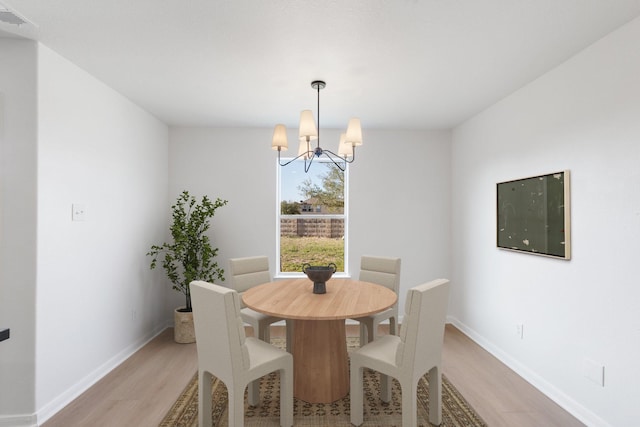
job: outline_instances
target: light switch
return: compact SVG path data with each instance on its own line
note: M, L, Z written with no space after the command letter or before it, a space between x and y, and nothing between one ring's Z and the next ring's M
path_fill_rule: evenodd
M589 359L584 358L583 363L583 373L585 377L592 381L600 386L604 387L604 373L605 367L601 364Z
M85 221L86 219L86 208L84 204L72 204L72 221Z

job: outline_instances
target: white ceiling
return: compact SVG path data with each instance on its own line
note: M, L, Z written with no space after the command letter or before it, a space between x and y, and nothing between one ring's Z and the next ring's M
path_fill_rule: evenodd
M0 0L8 8L37 26L37 39L169 124L194 126L270 127L279 122L295 128L302 108L316 110L316 95L309 82L324 79L328 86L320 92L321 127L344 128L350 116L361 117L363 128L394 129L440 129L453 127L548 71L587 46L640 14L640 0L210 0ZM21 31L3 24L0 29L16 33Z

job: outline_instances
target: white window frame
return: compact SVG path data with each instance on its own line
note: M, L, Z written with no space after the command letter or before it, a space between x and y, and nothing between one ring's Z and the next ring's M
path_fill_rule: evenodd
M344 223L344 272L336 272L332 277L341 278L349 278L349 233L349 223L348 219L349 207L349 166L347 163L344 172L344 214L329 214L315 215L311 214L297 215L281 215L281 172L284 167L279 164L277 159L276 161L276 206L276 257L275 255L276 278L292 278L307 277L303 272L281 272L280 254L281 218L299 218L302 216L307 219L313 219L317 218L324 219L343 219ZM293 162L287 167L294 167L298 166L302 168L304 164L297 162ZM318 159L316 158L313 163L324 163L325 159ZM283 162L290 160L283 158ZM315 166L311 164L311 169ZM332 163L329 159L325 160Z

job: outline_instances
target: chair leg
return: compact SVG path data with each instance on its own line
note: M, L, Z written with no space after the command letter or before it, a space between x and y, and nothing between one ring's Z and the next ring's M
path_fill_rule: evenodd
M267 343L270 343L270 326L269 324L265 325L260 324L258 330L258 339L259 339Z
M363 421L363 367L355 365L353 358L351 362L350 383L350 422L357 426L361 425Z
M261 379L259 378L249 383L248 388L248 404L251 406L258 406L260 401L259 388L260 383Z
M281 417L280 421L282 427L289 427L293 426L293 367L292 358L290 365L285 369L280 370L280 409Z
M212 425L212 376L208 372L200 371L198 381L199 387L198 394L199 392L198 409L198 420L199 426L203 426L207 427Z
M392 383L393 379L387 375L380 373L380 381L381 385L380 394L380 398L383 402L388 403L390 402L392 395Z
M286 351L291 354L292 354L293 342L293 335L294 321L287 319L285 320L286 326Z
M360 347L361 347L368 343L367 342L366 338L367 336L367 328L365 323L364 322L360 322Z
M375 326L372 320L367 321L360 321L360 348L375 339Z
M416 403L417 399L417 382L414 382L411 378L404 383L401 383L402 393L402 426L417 426L417 407Z
M227 387L229 401L228 406L228 425L236 427L244 427L244 387L235 384L231 387ZM207 427L212 424L207 425L201 427Z
M390 323L389 330L390 335L397 335L397 322L395 317L390 317L389 320L389 325Z
M370 321L369 321L367 325L368 335L368 343L374 341L377 335L378 323L377 323L372 320Z
M436 425L440 425L442 421L442 382L441 373L439 367L435 365L429 372L429 422Z

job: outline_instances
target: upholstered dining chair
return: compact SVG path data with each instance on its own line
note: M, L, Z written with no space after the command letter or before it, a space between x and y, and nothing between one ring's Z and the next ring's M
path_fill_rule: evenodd
M241 294L245 291L255 286L265 283L271 282L272 278L269 270L269 264L268 257L264 256L253 256L255 257L233 258L229 260L229 267L232 285L235 290ZM255 336L264 341L270 344L270 325L283 319L258 312L247 307L241 302L242 320L252 326ZM286 347L288 352L291 352L292 332L292 322L286 321Z
M190 283L198 360L198 418L200 427L212 425L212 374L225 384L228 394L228 426L244 426L244 389L249 386L248 403L256 407L259 403L259 379L263 376L275 371L279 371L280 385L280 426L289 427L293 425L293 358L291 354L255 338L245 337L244 327L240 312L240 299L238 293L232 289L201 281L195 281Z
M441 404L442 390L441 366L443 339L450 287L448 279L438 279L410 289L407 294L405 306L405 314L399 336L393 335L385 335L351 353L350 394L350 402L351 423L359 427L363 422L363 369L368 368L378 371L381 376L381 400L388 402L391 397L391 380L389 376L397 379L401 387L402 403L402 426L417 426L417 387L419 379L428 372L429 376L429 422L440 426L442 419Z
M398 294L399 290L401 263L401 259L397 258L373 256L362 256L359 276L359 280L370 282L385 286ZM398 310L398 303L391 307L381 312L372 315L354 319L360 323L360 345L362 346L369 342L373 341L376 337L379 324L383 321L389 319L390 324L389 329L389 333L393 335L397 334Z

